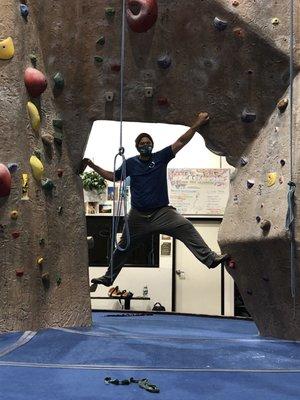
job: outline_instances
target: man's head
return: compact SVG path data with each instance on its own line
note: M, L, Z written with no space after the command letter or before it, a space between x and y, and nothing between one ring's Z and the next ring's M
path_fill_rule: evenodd
M146 133L143 133L139 134L135 141L136 147L141 156L150 157L154 144L152 137L148 134Z

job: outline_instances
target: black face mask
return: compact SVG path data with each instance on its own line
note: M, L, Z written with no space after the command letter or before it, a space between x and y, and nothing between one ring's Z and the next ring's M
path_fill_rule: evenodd
M137 146L139 147L137 148L139 153L143 156L149 157L151 155L153 147L152 145L145 145L141 146Z

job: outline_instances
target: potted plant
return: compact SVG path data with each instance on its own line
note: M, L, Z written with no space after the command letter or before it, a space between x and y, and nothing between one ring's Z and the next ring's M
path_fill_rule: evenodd
M91 172L84 172L81 176L83 184L83 187L86 193L87 197L89 197L89 201L96 201L100 199L101 195L105 192L107 184L104 178L94 171L89 171Z

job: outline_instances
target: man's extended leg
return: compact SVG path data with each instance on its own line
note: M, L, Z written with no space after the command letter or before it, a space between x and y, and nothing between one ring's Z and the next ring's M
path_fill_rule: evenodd
M128 223L129 227L130 239L130 243L127 249L124 251L117 249L114 251L112 259L108 268L105 274L101 277L92 279L91 282L94 284L102 284L106 286L111 286L116 278L120 272L126 261L132 252L149 234L149 228L147 223L135 210L131 210L129 214ZM119 245L122 249L126 247L126 234L124 228L122 235Z
M164 207L157 215L154 222L157 229L162 233L170 235L183 242L199 261L206 265L209 268L213 268L229 258L228 254L218 255L213 251L209 247L195 228L192 223L177 212L175 208L168 206L170 207Z

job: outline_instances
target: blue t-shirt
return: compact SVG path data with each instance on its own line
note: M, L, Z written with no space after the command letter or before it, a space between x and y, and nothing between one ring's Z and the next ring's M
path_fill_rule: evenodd
M146 211L169 205L167 181L167 165L175 156L170 145L158 152L152 154L150 159L146 161L141 160L138 156L133 157L126 160L126 177L130 176L131 206L140 211ZM115 171L116 180L120 180L121 176L121 167Z

